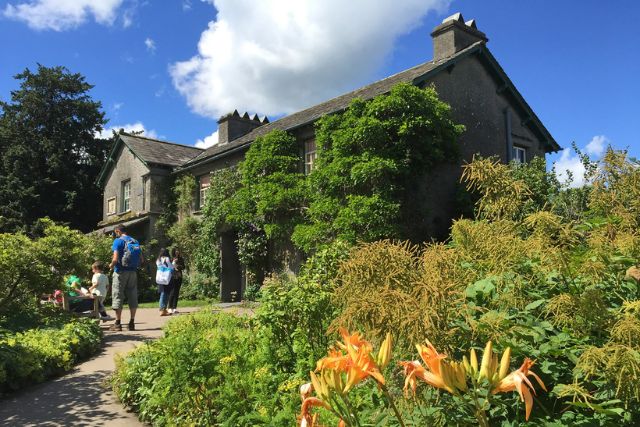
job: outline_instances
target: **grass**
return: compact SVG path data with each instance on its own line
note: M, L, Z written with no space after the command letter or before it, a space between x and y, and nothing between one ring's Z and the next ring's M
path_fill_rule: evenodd
M180 308L193 307L200 307L209 306L217 302L214 300L205 300L200 299L196 300L178 300L178 311ZM138 308L159 308L159 303L157 300L152 302L138 303ZM106 308L111 309L111 306Z

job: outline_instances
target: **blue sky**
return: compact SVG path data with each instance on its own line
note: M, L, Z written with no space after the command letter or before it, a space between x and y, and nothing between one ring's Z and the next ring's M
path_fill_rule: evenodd
M17 82L11 77L27 67L62 65L82 74L95 86L91 96L101 101L111 126L135 125L146 128L147 134L186 144L194 144L215 132L217 116L234 108L274 118L431 59L432 51L430 31L446 16L460 10L466 19L476 18L479 29L488 35L490 49L560 145L567 148L573 140L581 147L589 146L595 156L603 140L618 148L629 148L632 155L640 157L640 143L637 137L640 91L640 1L601 2L596 0L507 2L500 0L412 0L380 1L352 0L350 8L336 0L317 2L294 1L202 0L147 1L137 0L0 0L0 98L6 100ZM567 152L562 160L569 168L572 158Z

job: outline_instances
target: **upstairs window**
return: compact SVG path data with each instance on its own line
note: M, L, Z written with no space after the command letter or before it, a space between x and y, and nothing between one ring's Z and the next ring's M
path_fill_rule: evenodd
M210 184L210 174L207 174L200 177L199 178L199 203L198 205L201 210L203 208L206 201L206 197L208 190L209 192Z
M116 197L112 197L107 200L107 215L111 215L116 214Z
M122 212L126 212L130 210L130 204L131 184L131 180L127 180L122 182L122 204L121 208Z
M315 166L317 156L316 147L316 143L314 139L305 142L305 150L304 154L305 166L305 174L310 174L313 170Z
M144 211L148 209L147 202L147 192L148 178L146 175L142 180L142 210Z
M526 163L526 151L524 148L515 146L512 149L512 160L514 160L518 163L522 164Z

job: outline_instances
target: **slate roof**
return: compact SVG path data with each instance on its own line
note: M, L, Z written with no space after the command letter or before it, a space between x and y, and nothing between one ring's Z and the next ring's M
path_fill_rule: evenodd
M125 133L121 133L119 137L142 161L148 164L163 165L174 167L185 163L202 153L203 149L160 140L146 137L141 135L132 135Z
M367 100L388 92L396 83L410 83L417 84L434 74L440 72L464 57L474 53L482 54L493 70L513 92L513 96L527 116L531 118L538 134L542 139L547 141L549 151L558 151L560 147L553 138L517 90L497 61L489 51L484 41L479 41L473 44L449 57L436 61L429 61L368 85L306 109L292 114L270 123L261 126L243 136L224 144L216 145L207 149L183 165L179 169L188 169L193 166L225 155L230 152L243 149L258 137L276 129L283 130L292 130L311 123L324 115L337 112L346 109L352 100L356 98Z

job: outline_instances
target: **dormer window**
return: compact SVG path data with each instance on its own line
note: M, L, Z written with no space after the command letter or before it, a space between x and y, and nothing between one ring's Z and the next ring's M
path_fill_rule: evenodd
M521 147L515 146L513 146L512 151L512 160L516 161L518 163L522 164L526 163L526 149Z
M316 147L316 142L314 138L305 142L304 152L305 166L305 174L310 174L314 169L317 156Z
M208 191L210 187L210 174L205 174L207 175L200 176L198 180L199 182L199 199L198 204L199 210L203 208L206 201L206 196Z

